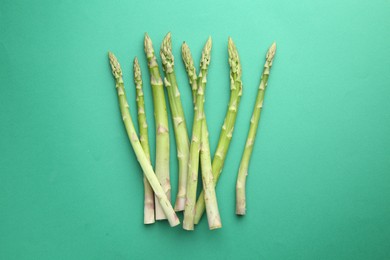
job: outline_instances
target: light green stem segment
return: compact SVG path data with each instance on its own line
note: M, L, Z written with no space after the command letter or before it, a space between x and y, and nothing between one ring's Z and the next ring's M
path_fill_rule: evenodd
M147 59L150 75L150 80L152 88L154 107L154 111L156 131L156 159L155 170L157 177L161 184L168 199L170 200L171 196L170 192L171 190L169 168L169 137L168 118L163 85L153 47L152 42L149 36L145 33L144 48ZM166 219L160 205L156 201L156 212L155 210L156 220Z
M209 227L211 230L214 229L221 228L222 226L219 212L212 171L210 149L209 141L208 136L208 130L207 123L205 115L202 124L201 153L200 157L202 173L202 177L203 187L205 191L206 201L206 209ZM192 90L197 90L197 80L196 71L191 53L189 48L186 43L183 43L182 48L182 55L183 59L189 79ZM196 96L193 96L193 101L195 105L196 100Z
M160 51L160 55L162 59L163 68L165 72L166 78L164 78L164 82L167 89L173 123L176 142L178 163L179 165L179 177L178 192L176 197L175 210L178 211L183 211L185 206L187 178L189 154L189 146L190 146L187 128L179 91L174 70L174 58L172 51L171 35L169 32L164 39Z
M245 146L238 174L236 185L236 215L246 215L246 180L248 173L248 169L251 156L256 135L264 98L265 91L267 84L268 79L274 56L276 51L276 45L274 42L269 49L266 55L266 60L263 71L253 112L252 117L250 123L250 127Z
M242 83L241 78L242 74L241 65L238 52L233 40L229 36L228 44L228 48L230 71L230 87L231 91L229 103L228 108L222 128L216 152L213 159L212 165L212 169L214 180L215 186L220 176L226 157L230 144L233 134L237 113L238 107L242 93ZM195 224L198 224L204 212L206 207L205 202L204 192L202 191L197 201L196 206Z
M138 116L137 115L139 128L140 138L140 142L144 152L150 163L150 151L148 137L148 128L146 118L144 102L143 85L141 71L137 57L133 61L134 82L136 87L136 97ZM155 222L154 197L154 193L150 185L145 176L144 176L143 180L144 186L144 224L151 224Z
M112 70L112 72L116 82L116 88L118 96L120 109L122 117L128 137L130 141L138 161L140 164L145 176L150 184L155 194L157 200L160 204L171 226L175 226L181 223L180 222L167 197L164 191L155 175L152 167L148 158L145 153L143 149L136 133L135 129L129 110L129 106L126 97L124 88L124 84L122 76L122 71L119 63L116 58L113 54L109 52L109 58Z
M212 43L211 37L210 36L204 47L202 52L202 56L200 66L200 73L198 79L198 86L195 106L194 111L194 115L193 128L190 149L190 155L188 167L187 189L185 209L184 213L183 228L186 230L193 230L194 228L195 207L196 199L196 195L198 179L199 158L201 135L202 123L204 116L204 98L203 98L207 80L207 76L208 68L210 62L210 58Z

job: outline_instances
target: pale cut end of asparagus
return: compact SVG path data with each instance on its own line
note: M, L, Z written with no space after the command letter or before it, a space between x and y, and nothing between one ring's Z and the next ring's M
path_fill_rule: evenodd
M121 80L122 78L122 71L119 63L116 57L113 53L109 51L108 53L110 64L112 69L112 73L115 79L117 80Z
M160 55L162 59L163 68L166 73L171 73L173 72L174 62L174 57L172 53L171 33L169 32L165 37L163 40L160 50Z
M175 208L174 206L175 211L183 211L185 207L185 203L186 201L185 197L180 197L182 198L177 198L175 204Z

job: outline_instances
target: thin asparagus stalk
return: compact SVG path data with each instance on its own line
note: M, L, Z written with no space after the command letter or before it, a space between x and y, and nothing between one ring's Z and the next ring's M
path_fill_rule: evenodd
M179 179L178 192L176 197L175 210L178 211L183 211L185 206L187 178L189 154L189 148L190 144L182 105L180 97L180 94L177 83L174 68L174 58L172 51L171 34L168 32L162 43L160 50L160 55L162 59L163 68L165 72L166 78L164 78L164 82L167 89L170 107L171 109L172 117L177 149L177 155L179 166Z
M214 180L214 184L216 185L222 170L230 144L232 137L237 114L238 107L242 93L242 83L241 78L242 74L241 65L238 52L233 40L229 36L228 44L228 48L230 71L230 87L231 91L229 105L222 128L216 152L213 159L212 165L212 169ZM195 214L195 224L198 224L204 212L206 207L205 202L204 192L202 191L200 195L196 204Z
M211 37L210 36L204 47L202 52L202 56L200 66L200 71L198 79L198 86L195 105L194 112L195 110L194 116L192 136L190 148L190 154L188 168L187 189L185 210L184 213L183 228L187 230L193 230L194 228L195 205L196 201L196 194L198 178L199 156L201 136L202 124L204 116L204 98L203 98L206 85L207 79L208 66L210 62L210 58L212 43Z
M144 48L146 56L147 57L153 96L156 133L156 162L155 169L157 177L162 186L169 201L171 200L171 196L170 192L171 190L169 168L169 136L168 119L163 85L153 47L152 42L148 34L145 34L144 44ZM163 212L160 205L156 201L155 208L156 220L167 219Z
M133 63L134 81L136 87L136 91L137 99L136 97L138 116L138 120L140 136L140 142L144 152L149 162L151 162L150 157L150 151L148 137L148 128L146 118L144 103L143 85L140 66L139 65L137 57L136 56ZM154 201L154 193L150 185L145 176L144 176L143 180L144 184L144 224L151 224L155 222Z
M167 197L157 178L154 173L153 169L148 158L145 153L143 149L136 133L132 119L128 108L129 108L126 97L124 88L124 84L122 76L122 71L119 63L113 53L110 52L108 53L113 75L115 79L117 92L119 101L119 105L122 117L128 137L130 141L138 161L141 166L145 176L150 184L155 194L156 198L160 204L171 226L175 226L181 223L180 222Z
M236 185L236 215L245 215L246 211L246 180L248 173L248 169L251 156L255 139L261 112L263 105L264 95L268 80L271 67L276 50L276 43L273 43L269 49L266 55L266 59L260 83L252 116L250 123L250 127L249 131L238 174Z
M218 206L215 190L212 172L211 159L210 152L210 148L208 136L207 124L205 114L202 124L201 153L200 155L202 174L202 178L203 186L205 191L206 203L206 209L209 227L211 230L214 229L221 228L222 226ZM183 43L182 48L182 53L183 59L189 79L192 89L196 91L197 89L197 82L196 71L190 50L186 43ZM196 96L193 96L194 105L196 100Z

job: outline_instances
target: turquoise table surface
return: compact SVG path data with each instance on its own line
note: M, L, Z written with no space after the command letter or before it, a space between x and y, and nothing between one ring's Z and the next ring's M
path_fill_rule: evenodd
M216 1L147 1L1 0L0 8L0 259L333 259L390 259L390 2L386 0L338 1L334 0ZM209 125L211 153L215 152L230 93L227 41L231 35L240 53L243 72L243 93L234 134L224 169L217 187L217 194L223 226L221 230L209 231L205 217L192 233L185 231L180 227L170 228L166 221L147 226L143 225L143 195L142 174L123 127L107 55L108 50L113 51L121 62L132 116L136 116L135 92L132 73L132 59L138 55L143 73L147 116L153 161L155 157L153 105L143 46L143 33L148 32L157 51L164 36L169 30L172 34L177 76L186 118L191 129L193 115L190 89L180 55L181 42L186 41L191 49L198 67L202 47L209 35L213 36L213 47L207 87L205 109ZM266 51L273 41L277 41L277 51L268 86L248 178L248 208L246 217L235 216L235 183ZM173 200L177 190L177 164L172 130L170 159Z

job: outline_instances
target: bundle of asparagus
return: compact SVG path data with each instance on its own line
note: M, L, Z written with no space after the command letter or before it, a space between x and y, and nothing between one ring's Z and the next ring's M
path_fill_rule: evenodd
M181 223L180 222L167 197L154 172L149 160L142 147L139 139L135 130L134 126L129 110L129 106L126 97L122 75L122 71L119 63L117 59L113 53L109 52L109 58L112 70L112 73L115 79L117 92L119 101L120 110L127 134L137 158L143 170L144 174L152 188L155 194L156 199L161 206L161 208L168 220L171 226L175 226Z
M239 55L233 40L229 37L228 42L228 48L230 71L230 98L225 118L220 135L218 145L213 160L211 160L207 122L204 108L206 84L211 55L212 41L210 36L207 40L202 52L199 75L197 74L192 56L188 45L184 42L182 46L182 57L192 91L194 115L191 139L189 139L180 92L177 83L171 37L169 32L161 43L160 54L165 76L162 81L151 39L145 33L144 44L145 53L147 58L153 97L156 132L156 162L154 171L151 164L148 131L145 111L142 75L138 59L134 59L133 65L139 128L139 139L129 112L120 65L113 53L109 52L109 59L116 85L120 110L127 134L134 151L144 173L144 224L150 224L158 220L167 219L171 226L177 226L180 222L175 211L184 211L183 229L188 230L194 230L194 224L198 224L205 210L207 214L209 229L217 229L222 227L215 187L216 183L220 177L233 134L238 108L242 93L242 70ZM237 179L236 190L236 214L244 215L246 211L246 199L245 192L246 178L264 97L265 90L276 49L275 42L268 50L249 131ZM177 150L178 166L178 189L174 210L170 202L169 145L169 131L167 110L163 85L166 86L171 113ZM201 169L203 190L196 202L196 193L198 185L198 179L199 163Z

